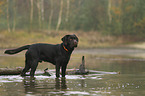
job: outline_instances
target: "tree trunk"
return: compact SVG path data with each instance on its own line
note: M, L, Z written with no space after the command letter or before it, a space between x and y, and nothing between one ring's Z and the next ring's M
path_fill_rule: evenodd
M61 0L60 7L59 15L58 19L57 28L56 26L56 31L58 31L61 23L61 19L63 8L63 0Z
M51 25L53 13L53 0L50 0L51 4L51 10L50 14L49 19L48 29L51 30Z
M122 0L121 5L121 22L120 20L121 24L121 30L122 36L125 32L125 27L126 29L125 25L124 21L125 21L124 17L125 13L125 4L124 0Z
M38 18L39 22L39 28L41 28L41 14L40 1L38 0L37 1L38 14L39 20Z
M30 0L31 5L30 16L30 31L31 33L33 19L33 0Z
M41 0L41 20L44 21L44 0Z
M7 20L8 32L11 32L10 28L9 17L9 0L7 0Z
M111 8L111 4L112 0L108 0L108 13L109 21L110 25L112 21Z
M69 14L70 2L70 0L67 0L67 9L65 21L68 22Z
M43 30L44 18L45 20L44 15L44 0L41 0L40 2L40 6L41 10L40 8L41 14L41 27Z
M13 7L14 15L13 20L14 18L13 23L13 32L15 32L16 20L16 0L14 0L14 6Z

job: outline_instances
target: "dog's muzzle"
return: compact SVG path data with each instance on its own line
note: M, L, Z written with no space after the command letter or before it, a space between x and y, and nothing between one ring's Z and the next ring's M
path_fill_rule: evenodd
M78 41L76 40L74 40L74 47L77 47L78 43Z

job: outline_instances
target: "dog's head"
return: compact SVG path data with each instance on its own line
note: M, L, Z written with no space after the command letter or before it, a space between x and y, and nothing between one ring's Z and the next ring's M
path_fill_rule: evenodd
M71 48L77 47L78 43L78 41L79 41L77 36L74 34L72 35L66 35L61 39L65 45L70 47Z

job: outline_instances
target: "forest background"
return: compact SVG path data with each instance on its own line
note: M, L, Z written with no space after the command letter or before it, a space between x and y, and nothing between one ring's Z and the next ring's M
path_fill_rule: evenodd
M45 43L61 43L61 37L66 34L74 34L78 35L80 39L79 48L84 48L105 47L120 46L134 43L135 42L145 42L145 0L0 0L0 48L7 48L20 46L26 44L38 43L42 42Z

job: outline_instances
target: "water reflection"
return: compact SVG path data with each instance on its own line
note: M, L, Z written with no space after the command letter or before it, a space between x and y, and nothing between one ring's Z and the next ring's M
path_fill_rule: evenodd
M60 79L61 78L56 78L55 81L56 82L55 87L57 89L67 89L66 80L67 79L63 77Z
M67 89L66 80L66 78L59 78L44 80L40 80L34 77L35 78L28 77L24 77L23 82L26 95L27 94L40 93L38 92L42 93L46 93L47 92L48 93L52 91L53 90L57 90L55 91L59 90L63 90Z
M35 82L35 78L28 77L24 77L23 81L24 85L25 93L36 92L36 88L38 84Z
M25 77L23 78L19 76L0 76L0 96L10 96L11 93L11 96L35 96L61 96L65 95L69 96L71 95L75 96L82 95L93 96L91 95L97 96L95 95L104 96L121 96L120 94L124 95L125 96L130 96L130 94L136 96L138 96L138 94L139 90L142 95L139 96L143 96L144 96L145 92L144 90L145 88L145 75L141 74L140 75L136 74L116 74L112 75L109 71L107 75L106 73L108 72L103 72L100 74L90 74L84 77L85 76L77 75L66 75L66 78L55 78L55 76L49 76L51 77L45 76L36 76L36 78ZM3 83L4 79L6 81L12 81ZM96 78L90 78L92 77L98 77ZM102 79L97 79L97 78L101 78ZM21 94L22 94L23 92L23 95L18 95ZM13 89L12 87L13 85Z

